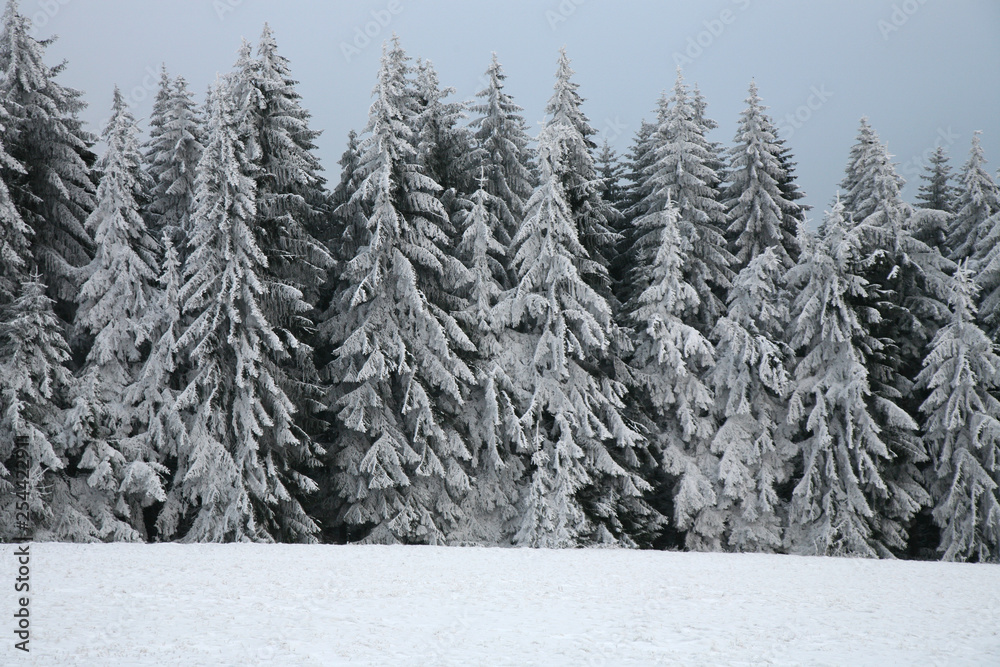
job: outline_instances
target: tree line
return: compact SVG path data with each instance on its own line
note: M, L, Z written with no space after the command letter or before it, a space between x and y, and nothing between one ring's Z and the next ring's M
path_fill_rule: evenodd
M409 58L395 37L384 45L366 128L349 135L338 182L329 189L316 154L316 131L269 27L197 104L185 80L163 71L146 137L116 90L101 157L79 118L83 94L57 82L64 66L49 67L15 0L7 1L0 42L0 539L14 537L11 467L15 437L29 442L31 513L39 540L364 542L562 547L601 546L1000 561L1000 356L1000 195L976 136L967 162L954 178L942 148L930 162L915 205L902 201L902 180L874 129L863 118L839 192L816 230L808 229L793 157L752 83L731 145L714 142L705 99L680 73L622 157L597 144L567 55L561 52L544 125L532 138L495 54L474 102L456 103L429 61Z

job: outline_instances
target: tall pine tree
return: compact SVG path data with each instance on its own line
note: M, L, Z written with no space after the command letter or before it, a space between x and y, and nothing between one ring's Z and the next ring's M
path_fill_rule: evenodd
M939 548L945 560L1000 562L1000 403L992 393L1000 386L1000 358L994 345L975 323L975 284L964 262L956 274L956 288L951 298L952 320L935 335L917 382L930 393L922 405L924 438L932 453L934 464L927 472L934 504L933 517L943 533Z
M76 499L70 489L71 481L66 473L67 461L63 436L66 404L74 379L66 366L71 353L62 333L62 326L52 310L53 302L45 294L46 288L37 273L25 279L18 287L15 300L4 307L4 316L0 322L0 540L7 542L16 537L16 503L21 499L15 494L13 454L16 438L27 438L27 501L36 539L96 541L102 537L89 518L76 508Z
M476 156L472 163L473 168L485 167L487 181L484 188L487 193L498 200L498 216L503 224L503 231L508 241L515 235L523 218L526 200L531 196L535 180L533 158L522 109L505 90L506 75L494 52L487 72L488 82L485 88L475 95L481 101L470 106L470 111L476 115L470 123L476 144ZM503 237L497 237L502 244L506 241Z
M336 417L332 458L334 485L344 504L331 521L347 525L349 539L356 535L372 542L449 542L461 517L459 502L470 486L464 463L471 455L456 422L464 387L476 380L471 371L456 355L456 349L472 350L472 345L455 320L430 299L449 283L461 284L465 275L446 275L455 269L447 255L447 214L436 195L442 188L419 170L412 128L415 105L407 77L412 68L397 38L385 45L359 165L362 180L352 199L364 205L367 237L345 268L344 285L332 303L321 331L334 356L324 371L331 385L326 404Z
M813 555L890 556L893 550L905 547L905 532L897 517L883 510L887 505L899 503L890 497L895 493L882 473L892 455L870 408L874 397L865 358L882 344L867 331L871 321L879 316L864 303L872 288L862 276L862 243L843 217L843 207L838 203L824 220L825 234L809 243L798 264L787 275L791 288L799 290L793 308L791 344L798 354L788 416L805 437L799 442L801 474L793 491L785 545L794 553ZM907 425L912 419L892 403L886 405L896 424Z
M713 147L704 135L706 124L678 70L672 97L661 106L658 128L652 137L653 157L647 171L644 189L647 193L642 206L644 210L654 212L663 211L668 197L679 210L678 230L690 248L684 259L684 279L696 289L698 299L684 319L706 335L725 312L724 300L734 273L730 267L734 259L727 249L723 233L725 226L725 210L720 202L717 188L720 178L713 165L717 162Z
M637 517L649 518L651 511L640 496L649 486L637 474L642 439L622 418L624 386L602 372L598 362L607 357L613 325L611 309L606 300L583 278L589 270L601 285L608 275L600 263L589 257L563 181L575 160L581 159L580 130L569 116L544 128L539 138L540 183L528 203L525 220L513 241L513 266L519 281L497 308L512 331L505 369L527 398L520 410L530 461L526 474L529 480L516 543L530 547L556 547L597 542L632 544L633 520ZM572 87L556 88L572 98ZM568 65L562 56L560 72L568 72Z
M716 399L716 408L721 425L712 442L712 451L720 457L716 492L725 527L727 547L739 551L774 551L782 546L781 528L785 509L778 498L777 487L788 479L794 450L786 423L788 395L791 383L786 367L789 355L782 343L789 320L789 304L783 281L787 258L777 246L769 246L736 275L730 295L727 315L718 321L713 334L716 344L716 363L709 372L708 379Z
M951 258L956 261L971 257L978 260L982 258L982 251L977 252L977 247L989 231L988 221L991 216L1000 210L1000 189L985 167L986 161L980 141L980 133L976 132L973 137L969 157L958 177L958 193L954 204L955 214L950 227L947 241L951 254Z
M711 390L703 381L705 373L715 362L713 346L699 329L685 322L685 316L698 308L699 298L696 288L688 282L683 272L685 255L691 251L690 242L679 233L678 224L680 213L666 194L664 208L644 215L635 221L637 240L633 252L635 266L629 278L637 293L626 306L628 319L634 331L636 347L630 362L635 369L638 397L650 422L647 426L654 450L671 478L662 480L673 508L675 528L686 532L686 544L690 549L707 550L720 548L723 530L722 519L715 508L718 501L713 483L717 476L718 458L709 448L716 428L712 413L713 401Z
M148 202L145 208L145 218L153 236L158 239L164 231L168 234L183 260L188 255L187 242L192 230L192 216L197 166L203 149L203 129L193 99L186 82L181 76L171 80L164 68L161 77L160 85L150 120L149 138L144 147L144 165L151 182Z
M51 294L65 306L71 301L79 284L77 269L90 261L93 243L83 225L94 205L94 187L90 177L90 165L95 157L89 150L94 138L83 129L78 114L85 106L80 92L60 85L55 79L65 69L65 62L53 68L44 64L44 52L49 43L32 38L29 18L20 14L17 0L8 0L0 33L0 103L5 109L5 148L15 162L0 166L0 176L5 181L21 218L34 232L31 238L33 254ZM69 320L71 315L60 308L60 315Z
M798 254L797 230L786 228L786 216L793 215L798 206L785 200L780 184L789 178L782 165L782 148L778 142L777 131L758 96L756 84L751 82L747 101L748 106L741 114L734 145L729 152L728 187L725 194L728 225L727 236L735 258L734 271L739 271L768 248L774 248L778 259L785 268L790 268Z
M296 406L282 388L289 383L285 368L297 342L287 331L280 334L267 317L266 298L278 292L301 304L301 294L287 286L277 287L268 272L270 258L263 253L268 231L257 225L257 167L244 140L244 124L236 112L228 81L212 92L208 139L198 170L192 250L180 296L191 323L177 343L186 351L192 370L189 382L177 399L178 407L186 411L188 437L183 450L178 453L176 484L170 491L178 498L167 506L179 505L187 528L180 537L188 541L312 540L317 527L300 506L300 496L317 488L301 469L316 464L320 451L295 423Z
M75 467L86 477L87 493L80 498L81 507L91 516L100 533L114 539L138 539L145 536L142 507L164 499L157 454L140 440L134 440L132 406L123 401L123 394L134 381L144 357L143 345L148 341L149 327L148 316L153 300L153 284L156 278L156 247L141 216L139 203L146 193L135 121L116 87L110 120L103 134L108 149L98 166L102 174L97 193L97 205L85 223L96 241L96 257L80 272L84 279L76 300L78 306L75 327L92 343L81 370L69 416L69 450Z

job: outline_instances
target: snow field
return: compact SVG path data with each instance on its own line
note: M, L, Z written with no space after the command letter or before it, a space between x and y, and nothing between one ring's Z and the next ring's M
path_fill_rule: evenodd
M613 550L545 550L409 547L253 545L80 545L32 544L31 654L14 651L8 619L0 665L752 665L1000 665L1000 567L941 563ZM0 546L4 581L14 581L13 546ZM12 588L5 585L3 616L9 619L15 603Z

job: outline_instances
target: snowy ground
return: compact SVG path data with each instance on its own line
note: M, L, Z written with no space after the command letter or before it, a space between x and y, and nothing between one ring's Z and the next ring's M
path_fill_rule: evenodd
M95 545L34 544L31 548L31 655L13 650L12 629L14 562L11 545L0 546L3 598L0 665L652 665L661 664L1000 665L1000 567L931 563L599 550L549 551L453 548L218 545Z

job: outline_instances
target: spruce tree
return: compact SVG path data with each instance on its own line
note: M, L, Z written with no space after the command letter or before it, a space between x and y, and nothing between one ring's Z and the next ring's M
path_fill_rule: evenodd
M672 97L661 109L659 127L652 138L654 155L646 176L644 210L654 212L662 211L668 198L675 203L680 214L678 230L691 249L684 258L684 279L696 289L698 300L684 318L706 335L725 312L724 298L730 286L732 255L728 252L723 234L725 227L725 210L720 202L717 187L719 176L714 168L713 148L704 135L706 124L690 95L679 70Z
M602 144L595 160L595 168L602 181L601 195L603 200L617 208L622 204L624 195L621 183L625 167L619 160L618 156L606 139Z
M927 472L934 505L933 518L942 531L939 550L947 561L1000 562L1000 403L992 393L1000 386L1000 356L992 342L975 323L976 287L966 262L955 275L955 289L950 300L952 319L935 336L917 382L930 393L922 405L924 438L932 452L933 466Z
M245 43L231 79L230 91L240 112L241 130L251 156L258 168L255 178L257 189L257 224L261 231L262 249L269 260L269 270L276 281L297 289L313 298L330 265L330 256L311 233L320 227L327 213L322 168L314 153L319 132L309 127L310 113L302 107L296 81L292 79L288 60L278 53L275 39L269 26L265 24L255 58L251 57L249 45ZM288 322L279 320L283 306L279 305L270 314L276 326L293 328Z
M182 77L171 79L164 68L161 74L160 85L149 122L150 126L149 138L144 147L144 166L151 182L148 202L145 207L145 216L151 235L158 239L164 231L169 235L182 261L188 254L187 241L192 231L193 204L197 166L203 149L203 129L193 99L186 82Z
M135 539L145 534L142 508L164 498L156 452L133 439L133 408L123 400L123 394L134 381L144 356L142 345L148 341L149 327L148 316L153 300L153 283L156 278L156 248L140 213L139 201L146 195L135 121L116 87L110 120L102 135L108 149L98 166L102 175L97 192L97 205L85 223L96 242L96 256L81 272L84 279L76 299L78 307L75 327L92 343L81 370L68 417L69 452L90 489L84 502L100 532L109 533L115 524L124 524L112 532L115 539Z
M461 517L459 502L470 486L464 466L471 453L456 424L464 387L476 380L471 371L456 355L456 349L470 351L474 348L455 320L431 300L448 283L461 284L468 272L453 276L454 264L446 255L449 240L442 228L448 217L437 196L441 187L419 170L412 126L416 111L407 77L412 68L396 37L385 46L358 168L363 178L352 200L362 204L368 235L345 269L344 284L328 311L321 331L334 356L324 371L330 383L327 407L336 418L332 457L333 483L344 504L332 521L346 525L350 533L371 542L442 543L451 540Z
M718 128L718 122L706 116L707 101L696 82L691 89L691 101L694 111L694 119L701 131L702 136L707 140L710 132ZM710 158L707 165L716 173L716 180L709 184L719 192L722 188L722 183L726 180L726 161L724 157L724 146L719 142L707 141L706 145Z
M92 255L93 244L83 224L94 205L94 187L90 177L90 166L94 157L90 150L94 138L82 128L78 114L85 106L80 92L60 85L55 79L65 69L65 63L51 68L44 63L44 51L50 42L33 39L29 19L20 13L17 0L8 0L0 33L0 103L5 109L5 149L15 162L0 166L0 176L6 183L21 218L34 232L31 238L33 256L52 295L64 305L71 301L78 286L74 271L87 263Z
M881 439L889 448L891 459L882 466L882 477L889 486L888 504L877 509L879 515L905 526L928 499L918 468L927 459L926 448L917 433L920 397L912 388L927 346L937 329L947 320L946 300L955 266L938 252L913 236L912 208L901 199L902 179L897 175L887 150L866 120L862 120L858 143L853 147L844 182L854 208L851 214L864 259L862 273L871 287L865 304L880 315L866 324L869 334L881 344L867 353L865 360L872 397L869 410L881 430ZM896 408L903 408L910 419L899 419Z
M892 550L905 547L905 531L898 517L884 510L889 505L919 505L919 498L892 498L894 494L906 492L889 484L882 473L893 456L870 407L877 400L870 385L866 356L883 345L868 332L870 321L879 315L865 304L872 287L862 276L863 244L843 217L843 207L837 203L824 222L825 233L821 239L812 239L797 265L787 274L790 287L799 291L794 303L790 343L798 354L788 418L805 436L799 443L801 475L792 496L785 539L787 548L794 553L813 555L891 556ZM893 425L908 425L912 420L900 408L886 402Z
M552 167L560 181L589 260L582 268L584 279L606 299L611 298L610 283L607 274L610 259L614 256L619 238L615 230L619 214L615 208L601 198L603 184L596 170L592 153L596 146L591 138L597 133L589 124L589 120L582 110L583 99L578 92L579 85L572 81L573 72L564 48L559 57L554 92L546 107L546 128L563 128L550 134L550 138L564 143L559 159Z
M178 408L186 412L188 438L178 453L176 484L170 491L177 497L166 506L180 505L184 541L311 540L318 527L303 511L299 498L317 487L301 470L318 463L319 450L294 422L297 407L283 389L289 383L285 368L297 343L287 331L279 333L267 317L266 299L277 292L286 296L294 310L303 297L290 286L276 287L268 273L270 258L263 253L268 232L257 224L257 167L243 138L245 125L235 110L231 82L221 82L212 94L207 143L198 170L192 247L179 300L191 323L178 341L192 368L189 381L177 399Z
M266 288L259 299L266 318L286 353L279 362L280 389L297 408L293 417L301 436L314 437L327 426L318 416L322 408L318 372L314 365L314 334L313 309L334 260L313 234L325 224L328 201L314 144L320 133L309 128L310 114L304 109L286 58L279 54L271 28L265 24L254 58L249 44L244 43L228 87L238 113L240 136L255 167L253 174L256 190L256 238L267 264L260 269Z
M984 256L980 242L989 232L988 219L1000 209L1000 189L985 168L986 161L980 142L980 133L976 132L973 137L969 158L958 177L958 194L954 203L955 215L952 220L947 242L951 253L951 259L958 261L971 257L978 261Z
M504 202L486 192L487 180L484 169L480 187L471 197L473 208L467 217L458 251L469 269L470 279L464 290L468 306L456 315L476 349L469 364L477 379L465 403L466 427L470 433L472 483L468 494L463 500L463 527L458 534L460 542L490 545L510 544L518 514L520 495L520 481L524 468L520 455L526 444L517 413L517 395L513 381L504 370L502 363L508 351L509 333L495 309L507 280L505 256L508 249L496 239L505 232L498 213L504 209Z
M664 209L650 212L635 220L637 240L632 253L636 261L630 277L636 295L626 306L627 317L635 336L635 349L630 361L635 370L637 397L649 422L647 428L654 451L670 476L668 493L672 501L675 528L686 532L686 544L689 549L712 550L721 548L723 520L716 508L718 500L713 482L717 478L718 458L710 449L711 439L717 429L712 415L713 395L702 379L715 362L713 346L699 330L685 321L685 315L697 309L699 302L697 290L687 281L683 271L685 255L691 251L690 241L680 234L678 224L680 213L666 195Z
M424 174L439 184L447 195L447 200L469 197L475 186L475 164L471 161L473 140L470 131L461 122L466 116L463 104L445 100L456 92L453 88L440 86L438 76L432 62L418 59L413 83L417 108L413 119L418 161ZM457 202L449 207L453 213L464 204Z
M476 115L470 123L477 151L471 165L475 169L483 166L487 180L484 189L491 196L497 199L498 209L497 214L503 225L503 234L497 237L501 244L515 235L523 219L525 203L532 194L535 179L533 157L522 109L504 89L507 78L494 52L487 72L488 82L485 88L475 95L482 101L468 108Z
M787 258L778 246L769 246L736 275L730 295L727 315L719 320L713 332L717 361L708 373L708 382L715 396L717 413L722 424L712 440L712 451L720 457L716 484L717 508L723 515L726 547L738 551L773 551L781 547L784 509L775 489L789 478L791 457L794 452L785 423L790 379L785 366L789 356L782 343L789 318L787 298L782 281Z
M589 257L563 182L572 163L581 157L580 131L569 116L547 125L539 136L540 183L528 203L525 220L513 241L512 264L519 282L497 307L503 321L512 331L504 369L526 398L519 408L530 463L526 472L528 483L515 543L526 546L553 547L612 542L632 544L633 522L641 517L647 523L653 514L640 496L649 486L637 473L642 438L622 418L624 386L603 373L598 362L607 357L613 328L611 309L606 300L584 279L587 271L594 272L598 284L607 279L600 263ZM572 98L572 87L556 88ZM569 68L563 56L560 69Z
M27 483L29 509L36 539L95 541L103 537L88 518L77 510L65 471L67 464L63 434L66 403L74 380L66 365L70 357L69 348L62 334L62 326L52 310L53 302L45 294L46 288L37 272L18 284L14 302L6 305L4 316L0 322L0 541L8 542L15 537L15 504L19 499L14 493L12 454L16 438L26 438L29 464Z
M981 296L979 311L980 323L994 342L1000 344L1000 209L984 224L987 230L977 249L977 254L982 256L976 264L977 273L976 280Z
M27 276L33 262L30 250L32 231L20 216L4 180L4 173L23 173L23 167L7 153L5 146L9 121L4 108L0 104L0 319L2 316L3 308L13 302L20 289L20 284Z
M634 295L634 291L628 280L628 276L634 265L632 251L635 246L638 232L634 224L635 219L646 213L645 202L648 192L646 186L648 182L647 176L654 156L653 147L653 137L658 125L643 120L633 139L632 144L624 159L623 177L626 182L618 205L622 215L619 231L621 238L616 249L616 256L609 269L616 289L616 298L620 303L627 304Z
M135 380L125 391L123 397L126 406L130 406L133 432L128 446L136 450L154 452L166 479L171 471L179 473L176 463L186 447L187 434L182 411L178 409L177 398L183 386L185 368L178 344L183 328L180 297L182 284L181 261L169 233L165 230L162 237L164 252L158 283L147 318L150 350L136 376ZM164 498L164 503L156 513L156 538L178 535L178 521L185 507L177 493L171 493ZM173 480L165 479L165 486L181 487L184 481L175 476Z
M951 167L944 147L938 146L930 158L924 172L921 176L922 183L915 198L921 208L954 213L955 188L952 184Z
M798 254L796 230L787 230L786 217L793 214L797 206L785 200L780 186L787 178L781 162L782 148L778 143L777 131L758 96L756 84L751 82L747 101L748 106L741 114L734 145L729 151L728 185L725 195L728 225L727 235L735 260L733 271L739 271L768 248L774 248L780 262L786 269L791 267Z
M778 156L781 168L784 177L779 180L778 186L788 207L784 212L783 219L783 228L784 234L798 238L806 223L806 214L812 207L798 202L806 196L798 185L795 174L796 163L793 159L791 149L787 147L785 139L779 136L776 140L779 150ZM800 249L797 244L787 248L794 263L798 262Z

